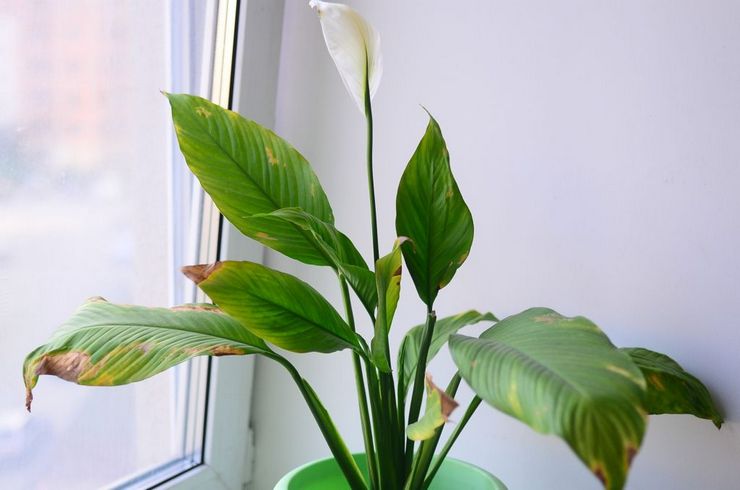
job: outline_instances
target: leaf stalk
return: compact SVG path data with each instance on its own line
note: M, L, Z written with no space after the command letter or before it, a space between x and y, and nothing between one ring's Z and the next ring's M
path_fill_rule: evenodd
M432 309L430 304L427 308L427 317L423 333L415 374L411 402L409 410L408 421L409 425L417 421L419 416L424 388L424 379L429 349L430 347L436 321L436 314ZM414 441L407 438L405 456L405 466L407 473L411 469L414 447Z

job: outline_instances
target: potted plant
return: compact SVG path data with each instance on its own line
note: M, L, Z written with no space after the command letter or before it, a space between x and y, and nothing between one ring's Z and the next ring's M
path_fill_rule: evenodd
M684 413L711 420L719 428L723 421L704 385L667 356L642 348L616 348L594 322L582 317L567 317L547 308L532 308L499 321L493 314L472 310L438 320L434 308L435 299L464 263L473 242L473 219L450 170L449 157L440 127L432 117L400 180L396 202L396 242L391 247L378 244L374 185L372 99L383 72L379 36L365 20L347 6L311 0L320 19L327 46L346 87L367 120L367 167L374 257L370 267L351 240L335 227L332 209L315 173L299 152L270 130L196 96L167 94L180 147L189 166L225 217L243 234L282 254L309 265L329 267L335 271L344 304L344 317L312 287L297 278L255 263L229 261L184 267L184 271L215 303L158 308L111 304L99 297L87 301L50 339L27 356L23 369L29 411L34 387L40 375L52 375L84 385L117 385L140 381L195 356L259 354L283 365L296 383L329 446L333 459L310 463L285 476L277 488L423 489L428 488L505 488L491 474L446 456L462 430L483 401L542 432L559 435L608 489L624 488L631 460L640 448L648 414ZM317 394L289 360L270 346L298 353L351 350L365 452L352 455ZM388 337L399 298L401 278L405 269L426 309L425 321L407 331L393 363ZM459 372L441 389L426 372L427 363L447 344ZM452 427L444 445L439 446L450 413L458 406L453 398L462 380L477 394ZM375 330L369 342L356 332L351 293L357 296ZM465 326L483 322L491 326L476 338L457 333Z

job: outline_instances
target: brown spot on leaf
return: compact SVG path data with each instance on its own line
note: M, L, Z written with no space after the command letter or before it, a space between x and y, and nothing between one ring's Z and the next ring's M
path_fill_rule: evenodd
M605 488L609 487L608 486L608 481L603 469L600 465L596 465L593 469L593 472L596 476L602 483Z
M151 349L153 347L151 343L145 342L138 345L138 349L142 351L144 354L148 353Z
M104 298L100 296L93 296L95 297L91 297L86 300L86 303L107 303L108 301Z
M215 356L238 355L244 354L244 351L245 350L230 346L216 346L211 350L211 354Z
M204 355L222 356L231 355L241 355L245 353L244 350L236 347L219 345L220 346L203 346L189 347L182 350L189 357Z
M86 370L90 364L90 356L86 353L74 351L69 351L62 353L45 355L38 364L35 370L35 375L53 375L58 377L67 381L76 382L82 372Z
M201 304L189 304L177 306L170 309L173 311L198 311L218 313L223 314L223 311L218 308L218 307L214 305L199 303Z
M33 399L32 389L28 388L27 387L26 392L25 406L28 412L31 412L31 407Z
M221 266L221 262L216 262L212 264L204 264L188 266L183 267L181 270L185 276L192 280L195 284L199 284L206 279Z
M651 373L648 377L651 385L658 390L662 391L666 389L663 383L659 374L655 373Z
M441 411L445 421L447 420L449 416L459 405L458 403L443 390L438 387L433 383L431 375L428 373L426 373L425 379L428 391L436 391L440 394L441 402Z
M256 237L257 237L264 240L268 240L277 241L277 238L273 237L268 234L264 232L258 232L256 233Z
M275 156L271 148L266 146L265 151L268 161L271 165L277 165L280 163L279 162Z
M207 108L203 107L199 107L195 109L195 112L200 116L206 118L210 117L212 115L210 111Z
M637 452L637 448L631 445L626 446L627 464L628 469L633 459Z

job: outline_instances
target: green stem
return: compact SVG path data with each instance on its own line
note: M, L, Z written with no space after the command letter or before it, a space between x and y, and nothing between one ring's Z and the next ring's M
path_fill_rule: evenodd
M431 310L431 306L428 306L427 313L427 318L422 335L422 342L420 348L415 374L411 401L408 419L408 425L418 421L424 388L424 379L428 353L430 346L436 321L436 316L435 312ZM410 471L413 456L414 446L414 441L407 439L405 457L405 466L406 472Z
M434 463L425 480L422 488L424 489L428 488L448 453L467 423L482 401L480 397L475 396L468 407L463 417L457 425L435 460Z
M371 482L371 488L375 489L379 488L378 483L379 481L377 464L373 439L372 427L370 421L366 391L359 354L356 352L352 353L356 387L359 404L365 451L367 456L368 470ZM344 305L349 326L355 331L356 330L353 312L347 284L345 279L340 275L339 277Z
M434 435L429 439L422 442L414 461L412 473L409 479L411 482L410 489L419 489L421 488L433 457L444 427L444 425L436 430ZM455 396L461 380L459 373L456 373L449 383L445 391L452 399Z
M283 365L294 380L310 409L334 457L343 473L348 483L353 490L367 490L368 488L360 470L333 422L329 414L308 382L304 380L292 364L283 357L276 355L269 357Z
M399 425L400 434L405 435L405 431L406 423L405 425L406 393L406 389L404 381L405 364L404 359L405 356L399 356L398 363L398 375L399 373L397 388L397 421Z
M365 111L367 126L367 172L370 204L373 247L374 264L379 258L379 253L375 193L373 166L373 119L370 94L369 81L366 75L365 84Z
M388 425L385 411L383 407L383 398L376 369L372 362L365 358L366 370L373 422L373 430L377 444L377 460L379 475L380 489L392 489L393 485L390 477L395 465L388 445L389 441L388 435L384 431Z
M405 432L401 426L399 431L399 423L397 417L397 411L395 393L395 385L392 373L379 372L379 376L381 391L383 398L383 410L386 415L387 425L388 429L385 435L389 442L389 446L392 456L393 462L391 475L394 483L393 488L398 488L401 484L405 476L403 471L398 472L397 462L403 461L404 453L403 445L405 438Z

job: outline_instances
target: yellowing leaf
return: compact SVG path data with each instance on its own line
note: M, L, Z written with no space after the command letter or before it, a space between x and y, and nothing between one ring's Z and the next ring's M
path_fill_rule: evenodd
M448 421L448 418L452 411L459 406L457 402L441 389L434 384L430 375L427 373L425 381L427 392L427 400L424 414L417 422L410 424L407 428L407 436L414 441L422 441L431 438L435 433L436 429Z
M53 375L65 380L84 385L106 386L127 384L150 377L192 357L203 355L236 355L272 352L262 340L251 333L237 321L212 305L186 305L170 309L111 304L101 298L93 298L83 305L52 337L47 343L37 348L26 357L23 370L27 393L26 406L30 410L33 389L40 375Z
M374 362L383 372L391 372L390 355L388 344L388 335L400 296L400 285L402 270L400 245L408 239L402 237L397 239L391 252L377 261L375 274L378 300L378 312L375 323L375 335L371 342L371 350Z
M562 438L609 490L619 490L624 487L631 460L639 449L645 429L647 416L643 408L645 381L640 371L625 353L619 351L596 325L584 317L565 317L550 309L533 308L503 320L476 338L454 335L449 340L451 354L460 374L478 396L496 408L520 420L539 432L556 434Z

